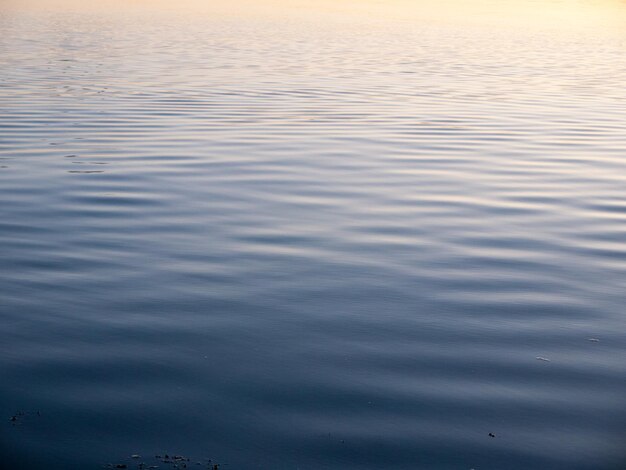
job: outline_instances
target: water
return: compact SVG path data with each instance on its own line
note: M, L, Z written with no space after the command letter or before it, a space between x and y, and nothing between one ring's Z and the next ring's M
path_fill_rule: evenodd
M141 3L82 5L5 2L0 14L0 373L0 455L4 469L98 469L110 462L136 468L141 460L167 470L174 465L155 461L154 455L177 454L228 469L624 469L626 464L626 162L626 4L617 2L448 2L435 7L422 3L269 3L234 1L226 3L162 5Z

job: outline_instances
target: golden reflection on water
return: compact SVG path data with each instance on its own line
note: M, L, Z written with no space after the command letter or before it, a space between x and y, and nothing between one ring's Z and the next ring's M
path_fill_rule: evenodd
M80 9L140 11L145 9L225 15L288 17L332 17L345 20L357 19L377 21L393 19L472 22L509 25L513 23L524 26L578 27L582 25L613 26L623 25L626 12L626 2L621 0L393 0L202 0L7 0L3 5L17 8L36 9Z

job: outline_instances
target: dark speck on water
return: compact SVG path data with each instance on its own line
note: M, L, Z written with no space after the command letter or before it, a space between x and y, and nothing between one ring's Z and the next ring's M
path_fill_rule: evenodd
M318 0L127 1L123 0L0 0L0 410L0 470L183 469L459 470L619 470L626 461L626 2L617 0Z

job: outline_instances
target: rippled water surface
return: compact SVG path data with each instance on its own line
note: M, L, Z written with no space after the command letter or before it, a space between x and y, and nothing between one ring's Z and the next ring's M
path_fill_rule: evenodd
M450 1L435 7L423 2L265 3L249 1L166 4L33 4L6 0L0 7L0 326L0 456L4 469L97 469L108 463L136 468L140 462L171 469L154 455L176 454L226 469L624 469L626 460L626 3L615 1L476 2Z

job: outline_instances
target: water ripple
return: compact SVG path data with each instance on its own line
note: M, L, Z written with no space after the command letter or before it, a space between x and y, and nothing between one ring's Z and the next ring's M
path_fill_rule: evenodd
M0 429L0 459L16 468L45 469L95 468L124 456L172 451L227 461L232 468L617 469L624 463L626 364L624 305L626 289L626 70L623 28L594 23L610 5L612 19L626 19L626 10L615 2L545 2L529 21L516 21L495 2L485 11L435 20L424 6L401 18L390 5L380 16L328 6L239 11L232 17L219 4L167 12L139 5L120 10L0 8L0 254L2 409L7 417L19 410L41 410L40 420ZM539 20L551 7L569 19L552 25Z

